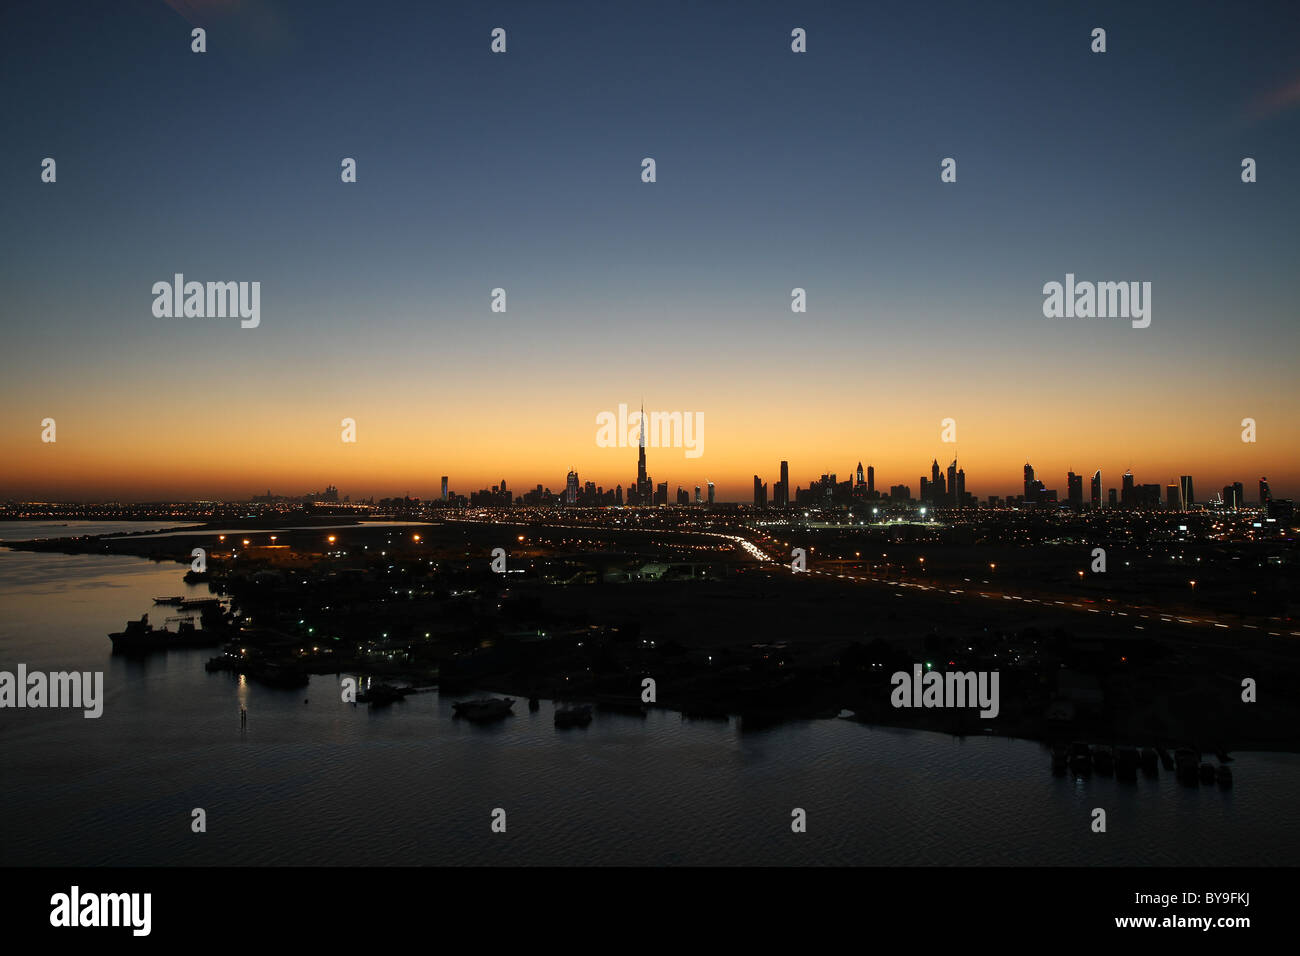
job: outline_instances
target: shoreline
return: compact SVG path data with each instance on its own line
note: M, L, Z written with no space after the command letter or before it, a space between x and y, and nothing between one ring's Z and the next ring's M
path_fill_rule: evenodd
M678 712L685 720L738 719L743 727L757 728L804 720L833 719L846 710L854 713L850 720L872 726L941 733L956 737L993 736L1032 741L1043 747L1080 740L1097 744L1176 747L1190 745L1203 752L1300 752L1300 741L1228 730L1191 729L1181 735L1152 725L1143 728L1140 715L1119 713L1062 723L1045 720L1035 696L1020 698L1004 689L1002 714L992 722L979 720L976 709L890 707L884 673L847 669L845 654L862 646L859 640L823 635L809 641L792 640L777 656L791 656L789 668L759 667L759 655L745 645L700 644L683 634L680 657L649 656L615 628L584 632L589 643L627 658L626 668L655 676L660 688L654 707ZM510 637L498 626L490 643L516 663L513 671L500 660L484 664L478 637L460 652L415 662L377 662L339 645L339 654L327 660L297 660L289 650L302 639L266 627L239 639L252 647L266 647L265 662L276 669L315 674L351 674L420 685L436 682L441 694L490 688L525 701L532 697L594 704L600 711L602 697L640 702L639 680L574 672L584 642L560 632L542 643L570 655L553 660L529 656L542 644ZM186 526L174 537L146 539L167 532L149 531L5 542L11 550L36 553L111 554L187 566L190 559L177 556L178 545L190 536L212 535L216 528ZM257 575L255 561L241 572L217 563L206 580L211 593L228 595L238 604L251 595L248 574ZM534 600L580 596L579 607L596 598L602 589L579 586L568 594L542 588ZM366 533L391 535L398 528L426 526L419 522L358 523L351 526ZM636 599L644 602L654 585L620 585L636 619ZM314 580L324 565L317 561L295 570L306 581ZM310 536L315 527L292 529L276 526L286 536ZM907 640L899 639L894 652L916 659ZM439 635L450 648L456 644L458 631ZM710 651L724 655L716 666L713 657Z

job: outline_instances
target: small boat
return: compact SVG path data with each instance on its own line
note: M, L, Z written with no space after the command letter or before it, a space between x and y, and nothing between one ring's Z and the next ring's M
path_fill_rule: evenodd
M1220 765L1216 770L1216 779L1219 786L1224 789L1232 788L1233 783L1233 776L1231 768L1225 765Z
M1115 760L1115 774L1117 779L1127 782L1136 782L1139 763L1139 753L1135 747L1123 746L1116 747L1114 752Z
M1158 745L1155 749L1157 753L1165 771L1171 771L1175 770L1175 762L1173 758L1165 748Z
M1208 762L1202 762L1199 767L1199 775L1201 784L1213 784L1216 778L1216 774L1214 765Z
M1142 771L1145 776L1153 776L1157 775L1158 769L1158 756L1155 750L1150 747L1145 747L1141 749L1140 762Z
M407 688L401 688L385 683L373 684L365 691L358 694L356 700L360 703L369 703L371 707L384 707L403 700L406 695L411 691Z
M1064 743L1058 743L1053 745L1052 750L1052 771L1054 775L1063 776L1068 768L1069 760L1069 754L1068 749Z
M220 608L221 602L219 598L209 598L193 599L183 598L178 605L181 607L187 609L201 610L207 608Z
M171 596L169 597L156 597L153 599L155 604L160 605L169 605L180 606L186 600L184 596Z
M1175 758L1178 778L1183 785L1195 786L1198 782L1198 770L1199 754L1191 748L1184 747L1176 749Z
M453 710L454 716L463 717L473 722L488 722L505 718L511 714L514 701L512 698L483 698L453 703Z
M560 728L590 725L592 718L592 707L588 704L556 709L554 717L555 726Z
M1086 742L1075 742L1070 745L1069 756L1070 769L1078 776L1090 776L1092 771L1091 750Z

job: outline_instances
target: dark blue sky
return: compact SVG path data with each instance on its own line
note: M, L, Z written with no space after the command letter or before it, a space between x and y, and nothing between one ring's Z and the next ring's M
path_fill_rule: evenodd
M3 419L4 435L26 427L53 372L73 365L89 401L145 368L161 392L279 370L285 398L312 387L341 402L420 369L452 410L487 407L501 417L526 392L550 386L586 432L592 410L655 392L663 407L714 409L714 441L758 442L716 393L776 406L759 414L820 416L837 406L908 404L935 390L923 420L989 399L990 423L1021 401L1046 418L1022 442L1031 455L1084 407L1225 407L1225 419L1276 415L1277 468L1295 458L1297 429L1278 402L1300 346L1296 222L1300 220L1300 9L1295 4L839 3L168 3L9 2L0 16L4 311L8 352L5 399L35 397ZM195 279L260 279L265 317L255 347L225 326L161 327L148 313L148 287L180 270ZM1149 280L1155 286L1152 328L1044 320L1040 286L1069 272L1097 280ZM348 371L324 384L294 379L299 367L335 369L346 358ZM501 285L511 294L509 318L486 313L486 290ZM1147 445L1131 434L1105 465L1123 466ZM42 157L58 158L57 193L38 181ZM809 289L810 314L790 315L791 287ZM208 53L190 53L190 24L208 27ZM356 157L360 182L342 188L338 161ZM939 160L957 158L958 183L939 184ZM1258 159L1259 183L1240 183L1241 157ZM489 31L507 28L509 53L489 53ZM790 53L791 27L808 30L808 54ZM657 159L658 183L639 182L641 157ZM1092 27L1108 30L1108 53L1089 52ZM1086 438L1092 461L1109 450L1101 432ZM148 404L139 396L118 412L128 421ZM825 433L826 457L838 453L839 432ZM554 440L573 444L567 419ZM484 381L506 390L483 400Z

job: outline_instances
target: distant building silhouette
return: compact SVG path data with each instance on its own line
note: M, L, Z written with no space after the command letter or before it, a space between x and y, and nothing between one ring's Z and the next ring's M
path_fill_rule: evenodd
M1070 471L1067 475L1067 500L1069 505L1075 509L1082 510L1083 504L1083 476Z
M1244 485L1240 482L1236 482L1224 486L1223 491L1223 498L1224 506L1231 510L1238 510L1244 506Z

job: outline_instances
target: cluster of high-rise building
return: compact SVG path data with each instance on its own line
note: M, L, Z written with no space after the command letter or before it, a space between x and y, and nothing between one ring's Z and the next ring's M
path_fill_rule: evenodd
M810 483L808 488L796 487L792 496L790 490L788 461L780 461L780 478L772 491L770 507L778 508L790 505L807 507L845 505L873 501L909 502L913 500L911 487L907 485L893 485L886 494L876 489L874 465L864 467L861 461L848 479L840 481L836 473L825 473ZM920 500L936 507L974 507L974 500L965 492L965 471L957 466L956 460L949 466L946 477L935 459L929 478L920 477ZM754 507L769 508L768 486L758 475L754 475Z
M780 461L780 478L772 489L771 507L779 508L794 504L801 506L850 504L856 501L879 500L882 496L876 491L874 467L869 466L864 470L862 463L858 463L855 475L841 482L835 473L823 473L821 477L813 481L807 489L796 487L792 496L790 489L788 461ZM768 508L768 486L758 475L754 475L754 507Z
M805 488L797 487L791 492L788 460L779 462L779 477L771 486L757 474L753 476L753 506L757 509L851 505L874 501L944 508L975 508L982 502L966 490L966 475L955 457L945 470L934 458L928 475L919 478L919 495L914 500L911 485L891 485L887 493L876 490L874 466L865 467L860 460L849 478L841 482L835 473L824 473ZM691 491L679 484L671 500L667 481L655 485L647 471L645 423L642 417L637 473L625 492L622 484L608 490L590 481L582 483L575 468L567 473L563 494L556 494L540 484L515 498L504 481L470 495L468 500L448 490L448 476L442 476L440 503L455 506L564 505L582 507L637 505L715 505L715 487L712 481ZM1067 472L1065 499L1038 478L1033 465L1024 464L1022 495L990 496L983 503L989 507L1068 507L1076 510L1106 508L1189 511L1197 506L1192 475L1183 475L1165 485L1136 482L1131 470L1123 474L1119 488L1109 488L1104 502L1101 470L1094 471L1085 487L1085 475ZM1259 506L1268 510L1269 515L1290 520L1292 501L1273 499L1266 477L1259 480ZM1246 506L1242 482L1225 485L1220 495L1204 506L1234 510ZM337 489L331 486L316 500L337 501Z
M1038 478L1031 463L1024 464L1022 495L987 497L985 504L992 507L1045 507L1066 506L1078 510L1107 507L1140 510L1155 509L1189 511L1197 505L1192 476L1184 475L1166 485L1136 483L1131 470L1123 476L1120 489L1110 488L1104 504L1101 470L1094 471L1085 489L1085 475L1067 472L1065 498ZM790 504L801 506L849 505L863 501L913 502L910 485L893 485L887 494L877 493L873 466L864 470L860 461L853 478L840 482L834 473L824 473L805 489L797 487L791 496L787 461L780 462L780 477L769 498L768 485L758 474L753 476L753 507L758 508L780 508ZM966 490L966 475L955 457L945 470L933 459L929 476L919 477L919 504L937 508L974 508L981 502ZM1245 505L1243 484L1238 482L1225 486L1219 498L1205 505L1237 510ZM1290 502L1274 501L1265 478L1260 480L1259 504L1270 511L1289 515Z
M269 488L265 495L254 495L249 499L252 504L282 504L286 503L301 504L336 504L340 503L339 489L332 485L327 485L324 491L311 492L298 496L273 495ZM350 503L350 496L344 496L342 503Z
M948 467L946 477L936 459L932 462L930 478L927 480L923 475L920 479L920 495L921 501L937 507L973 507L975 503L965 490L965 470L958 467L956 457Z

